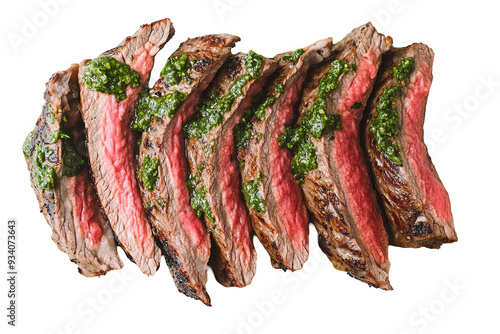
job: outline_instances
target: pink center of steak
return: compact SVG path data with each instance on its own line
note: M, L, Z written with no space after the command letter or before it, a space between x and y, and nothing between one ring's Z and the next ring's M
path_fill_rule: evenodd
M113 95L102 96L100 108L102 115L101 131L103 139L102 145L103 169L109 172L104 176L111 179L107 182L115 187L111 192L118 205L120 218L124 223L124 229L131 234L135 242L146 256L151 256L154 249L153 239L150 226L143 210L138 183L135 176L136 166L134 155L134 148L136 144L136 139L130 127L131 114L134 109L140 88L133 89L129 85L126 90L126 98L117 104ZM145 48L137 51L134 55L134 59L130 66L140 74L141 82L146 81L153 66L153 59L148 52L152 45L148 43Z
M215 161L218 165L215 167L219 169L219 183L222 194L223 205L227 220L230 225L234 238L234 244L239 252L240 258L243 263L248 266L252 256L251 225L245 205L241 197L241 188L240 171L237 159L236 148L234 144L233 131L224 131L220 146L219 161ZM246 98L244 102L238 106L239 110L245 110L251 107L251 98ZM247 94L251 96L262 89L262 83L258 89L255 84Z
M88 244L99 247L102 236L101 224L102 220L100 210L97 205L93 187L87 182L90 178L87 168L78 175L67 179L69 183L68 189L72 190L69 195L73 211L73 217L76 226L85 239Z
M234 240L236 246L240 252L241 259L248 265L252 253L250 231L250 222L243 202L241 198L241 182L239 176L239 168L236 157L235 148L232 132L231 130L224 139L221 145L220 158L220 163L219 180L222 191L222 197L227 218L233 232ZM229 159L231 154L234 159Z
M190 204L190 196L186 185L187 175L187 163L185 155L185 139L183 135L183 123L194 113L198 98L192 98L180 108L188 110L178 110L168 125L172 127L171 137L164 140L170 140L167 153L167 161L170 165L171 178L173 185L174 193L174 197L176 201L177 213L180 224L196 245L198 250L204 255L208 255L210 251L206 241L206 236L207 232L204 224L197 216Z
M362 239L369 253L374 255L375 261L380 264L387 262L386 251L382 247L386 238L382 218L378 210L375 197L369 181L369 176L360 145L360 134L359 130L360 110L351 108L353 103L363 101L365 95L377 74L376 55L371 48L362 58L358 66L355 77L338 106L338 110L341 117L342 130L335 132L334 145L334 152L337 163L337 170L344 192L346 203L350 208L350 212L357 228L358 234Z
M426 147L423 140L423 129L425 105L431 84L431 67L423 61L411 77L411 83L404 104L404 109L405 121L403 124L402 132L406 134L406 149L409 163L421 191L424 206L432 210L434 216L446 222L452 221L451 207L448 195L443 185L433 170L429 161Z
M278 137L284 131L285 125L292 123L294 116L294 106L300 95L300 89L304 80L304 76L289 89L279 111L279 116L276 120L275 126L270 139L269 153L270 155L270 177L272 185L271 187L276 204L279 216L287 234L290 238L295 248L300 248L305 244L308 234L308 215L305 209L301 189L299 184L294 178L290 168L292 156L290 150L279 148Z

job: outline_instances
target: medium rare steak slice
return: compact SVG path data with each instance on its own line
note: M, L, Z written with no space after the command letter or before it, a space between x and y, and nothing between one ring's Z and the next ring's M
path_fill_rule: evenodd
M404 48L395 48L384 54L383 61L374 89L366 108L367 115L364 130L366 151L372 168L375 184L382 200L385 211L391 244L404 247L420 247L439 248L441 244L458 241L454 226L449 197L432 163L423 140L423 128L426 103L432 80L433 51L424 44L414 44Z
M278 137L284 130L285 126L295 123L297 117L294 107L300 97L300 91L308 70L311 66L320 62L330 55L332 44L331 39L325 39L303 49L276 56L275 60L279 61L280 68L267 85L260 100L234 129L235 143L238 148L238 157L246 200L255 233L269 254L274 267L292 270L301 269L308 257L309 250L308 235L308 216L299 182L295 180L290 170L291 158L291 151L278 145Z
M177 287L183 293L210 305L210 299L205 288L210 250L210 237L202 221L191 206L186 182L187 176L187 164L185 154L185 141L182 127L184 122L193 115L202 93L206 89L218 70L230 55L231 49L240 38L225 34L219 35L209 35L187 40L172 54L161 73L161 77L150 91L151 95L146 93L138 102L132 128L140 128L141 123L150 128L144 128L139 156L139 176L143 202L147 207L153 228L153 232L159 241Z
M231 57L222 67L205 93L197 107L198 114L184 126L187 141L187 152L191 175L187 181L190 192L191 205L199 214L203 213L207 227L213 237L211 263L217 280L223 285L243 287L251 282L256 268L256 254L253 246L250 220L241 193L240 176L233 136L233 127L241 120L244 110L250 107L253 98L263 87L268 76L277 69L277 63L252 52L245 54L240 53Z
M363 109L371 91L383 53L391 46L392 40L378 33L370 23L353 30L341 41L335 45L331 57L311 72L304 88L299 110L301 115L300 124L294 128L287 128L280 138L281 144L293 147L292 170L296 178L303 181L302 187L307 205L319 234L319 245L337 269L345 271L350 275L371 285L385 289L392 289L388 279L389 262L388 257L388 239L370 180L368 170L360 144L359 129Z
M41 210L52 229L52 238L59 248L69 256L79 267L80 273L86 276L100 276L113 269L120 269L123 265L118 255L113 233L104 216L92 185L86 153L84 125L81 119L78 78L78 65L74 64L68 70L55 73L46 84L45 103L42 113L33 132L28 136L23 149L30 173L32 185L40 205Z
M135 175L136 163L134 152L136 145L136 137L130 126L135 104L142 86L147 85L156 54L172 36L174 31L169 19L165 19L141 27L134 36L126 38L119 46L106 52L94 60L82 62L79 73L81 91L82 113L88 136L89 157L97 192L111 226L125 251L144 273L152 275L156 272L162 253L155 244L150 225L143 209L138 182Z

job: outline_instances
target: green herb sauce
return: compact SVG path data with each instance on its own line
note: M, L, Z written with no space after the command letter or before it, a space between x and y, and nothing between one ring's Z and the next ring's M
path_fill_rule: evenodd
M68 135L59 130L57 130L57 131L49 136L50 142L54 143L58 141L60 139L66 139L71 138Z
M282 59L282 60L286 61L290 61L294 63L296 63L300 57L304 52L304 50L302 49L298 49L292 53L288 55L283 56Z
M252 124L248 119L244 118L238 123L237 123L233 129L233 136L236 147L242 147L247 146L251 138L252 130Z
M257 179L248 181L244 183L243 190L245 194L246 202L251 205L249 206L254 210L260 213L260 214L264 214L266 210L266 204L265 200L263 200L258 188L258 187L262 182L263 177L261 172L259 172Z
M293 127L285 126L285 132L278 137L280 147L286 147L292 149L295 154L292 160L292 171L295 178L301 182L304 182L304 175L311 170L317 168L317 160L315 150L313 144L309 142L310 136L318 139L326 134L341 129L340 115L328 115L325 113L327 101L327 97L330 92L337 88L339 79L342 74L347 73L349 69L348 64L340 60L336 60L332 62L329 73L320 81L319 85L318 96L310 109L302 117L300 125Z
M254 112L254 115L256 119L261 120L261 121L265 119L266 113L266 109L267 107L272 105L275 103L276 99L274 96L270 96L272 97L268 97Z
M402 85L399 83L391 87L385 89L381 95L377 104L377 116L373 118L370 122L369 128L372 133L377 144L377 149L385 154L393 161L401 165L401 160L399 156L399 150L398 145L392 140L399 135L399 129L400 125L396 100L402 95ZM401 60L400 65L393 68L393 74L395 79L401 82L409 78L415 67L415 63L414 58L405 58Z
M141 172L142 180L147 190L151 191L158 186L158 160L155 158L151 158L150 156L146 156L143 161L143 164Z
M187 181L187 187L189 191L191 207L195 210L198 217L200 217L203 213L209 221L213 223L214 219L208 202L205 196L207 190L206 186L201 184L201 174L197 173L194 177L190 175Z
M263 97L262 96L256 97L253 101L251 109L245 110L244 115L242 119L233 129L233 134L234 140L236 147L242 147L247 146L251 138L252 132L252 125L251 120L254 116L257 120L262 121L266 118L266 108L274 104L278 95L284 91L284 87L283 83L279 83L274 87L273 92L273 96L266 98L263 102L259 104Z
M408 58L403 58L401 61L399 66L393 68L393 70L394 78L398 81L403 81L407 78L409 78L410 74L414 71L415 67L415 63L414 58L410 57Z
M126 98L125 88L130 85L133 89L139 87L140 83L140 75L127 64L117 61L115 58L107 56L101 56L89 62L82 79L83 83L93 90L115 96L115 100L118 102Z
M297 151L292 159L292 172L295 178L300 182L304 182L304 175L308 172L317 168L317 158L314 146L312 142L306 142L299 146Z
M55 153L51 150L43 145L37 144L35 148L33 159L34 173L34 179L39 188L43 190L54 190L56 182L56 174L54 168L49 165L46 160L50 156Z
M182 54L181 56L175 57L170 57L167 61L165 65L160 74L166 81L170 86L176 85L183 79L189 80L188 71L191 66L191 64L188 58L187 54Z
M22 148L25 159L26 161L29 157L31 152L31 144L33 132L30 132L27 136L23 144Z
M213 94L199 103L197 107L198 117L185 124L184 128L185 134L187 138L200 138L208 133L212 129L222 123L223 119L223 114L229 112L235 100L242 95L244 86L251 80L257 78L258 74L263 62L263 58L255 52L251 51L243 57L246 69L245 74L237 78L230 88L229 92L222 97L216 94Z
M83 170L85 163L84 159L76 150L69 136L66 135L66 137L62 139L62 149L63 171L64 175L71 177L79 174Z
M282 83L280 83L276 85L274 89L274 92L277 93L283 93L284 91L284 84Z
M397 98L402 95L402 86L399 84L384 90L377 105L377 109L378 115L371 120L370 125L370 129L377 143L377 149L389 156L390 159L399 164L402 162L398 156L398 146L393 142L392 138L399 135L399 120L396 102Z
M186 98L187 94L176 91L165 96L157 97L150 95L147 90L143 90L140 94L136 107L134 116L130 127L135 131L144 132L148 131L153 117L159 118L162 117L167 116L171 118Z

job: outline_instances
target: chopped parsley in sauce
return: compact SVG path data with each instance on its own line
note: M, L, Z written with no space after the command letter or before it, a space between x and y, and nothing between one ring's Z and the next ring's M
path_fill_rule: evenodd
M289 61L296 63L301 56L305 51L302 49L298 49L293 52L293 53L286 55L282 57L282 60Z
M259 191L258 186L262 183L263 177L261 172L259 171L258 176L255 180L251 180L244 183L243 189L247 203L250 204L251 209L255 210L261 214L264 214L266 210L266 203L263 199Z
M146 188L150 191L158 187L158 160L155 158L151 158L150 156L146 156L143 161L141 173L141 177L144 184Z
M144 132L148 131L153 117L159 118L165 116L171 118L186 98L187 94L176 91L170 94L164 96L158 97L150 95L147 90L142 90L136 105L135 113L130 127L135 131Z
M107 56L101 56L89 62L82 78L83 83L93 90L115 96L116 103L126 98L125 88L130 85L133 89L139 87L140 83L140 75L127 64L117 61L115 58Z
M203 213L209 221L213 223L214 219L208 202L205 196L206 195L207 187L201 183L201 174L197 172L194 176L190 175L187 181L187 187L189 191L190 197L190 201L191 207L195 210L198 217L200 217Z
M393 141L399 134L400 123L397 106L397 100L402 94L402 87L401 82L409 78L415 67L415 63L414 58L403 58L398 66L393 67L393 73L394 77L399 83L383 90L383 92L379 98L377 105L377 116L373 118L370 122L369 128L372 133L377 144L377 149L387 155L394 162L401 164L398 145Z
M189 80L188 71L191 66L191 64L188 58L187 54L182 54L181 56L175 57L170 57L167 61L165 65L160 74L166 81L170 86L176 85L183 79Z
M187 138L200 138L208 133L212 129L221 124L223 120L223 114L230 111L235 100L243 94L243 87L251 80L256 79L263 62L263 57L251 50L243 59L245 63L246 73L237 78L230 88L228 93L222 97L217 94L213 94L207 98L203 99L197 106L198 116L194 119L184 125L185 134Z
M52 155L56 153L40 143L35 147L33 159L34 173L34 179L39 188L43 190L54 190L56 182L56 174L54 168L47 163L47 159Z
M273 91L273 95L268 97L261 103L262 99L262 96L257 97L253 100L252 107L249 109L245 110L244 115L242 119L233 129L233 134L234 140L236 147L243 147L247 145L250 141L252 134L252 125L251 121L253 117L260 121L264 120L266 116L266 107L273 105L276 101L277 97L284 91L284 87L283 83L279 83L274 86Z
M309 140L310 136L318 139L328 133L341 129L340 115L327 115L325 111L327 106L327 97L330 92L337 88L340 76L348 72L349 68L346 62L340 60L336 60L331 63L330 69L326 76L320 81L319 86L318 94L315 101L312 106L304 115L301 120L300 124L294 127L286 126L283 134L278 137L280 147L286 147L294 150L294 156L292 159L292 170L295 178L301 182L304 182L304 175L309 171L317 168L317 159L314 146Z
M82 171L84 167L85 163L84 157L78 153L70 138L67 134L65 138L61 137L62 139L62 149L63 171L64 175L69 176L69 177L78 175Z

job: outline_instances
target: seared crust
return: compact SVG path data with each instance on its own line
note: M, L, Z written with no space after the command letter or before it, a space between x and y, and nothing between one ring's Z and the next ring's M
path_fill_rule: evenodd
M34 130L31 142L30 155L27 160L32 186L39 202L40 208L52 230L52 238L60 250L66 253L79 267L79 272L85 276L98 276L106 274L109 270L120 269L123 265L118 255L113 233L102 212L100 205L92 187L92 181L89 174L88 160L79 175L71 177L66 176L63 171L62 148L63 143L61 139L53 141L54 135L60 131L71 136L72 143L76 148L79 154L86 157L85 136L83 123L81 119L78 78L78 64L73 64L69 69L54 74L46 84L45 105ZM37 144L49 149L52 153L47 159L50 166L54 168L56 176L56 183L54 191L41 189L35 181L33 159ZM73 206L75 196L81 197L84 202L87 195L89 204L96 214L93 218L92 222L98 225L102 234L99 242L95 244L88 240L80 227L81 223L86 224L90 222L78 222L79 214ZM84 185L85 193L78 193L75 185L76 179Z
M198 299L210 306L210 298L206 292L207 272L210 253L210 239L202 221L196 218L194 210L190 207L189 202L184 202L183 198L189 196L185 181L187 177L185 168L179 167L185 165L184 140L182 132L182 125L193 113L202 93L212 80L217 71L228 58L232 48L240 37L226 34L204 36L187 40L173 53L172 57L187 55L191 66L188 72L189 81L183 80L174 86L169 86L163 78L158 79L150 93L157 96L164 96L178 91L189 95L170 120L167 115L161 118L153 118L149 131L144 133L139 155L139 168L142 168L145 156L158 159L159 163L159 187L150 192L141 181L140 183L143 202L148 210L154 233L157 238L177 287L179 291L193 298ZM187 227L187 224L199 226L198 232L202 240L199 244ZM192 221L184 221L179 212L188 210L191 214ZM176 174L182 179L182 184L177 184Z
M332 39L325 39L303 48L304 52L297 62L282 60L283 56L292 52L277 55L274 59L279 62L280 68L266 86L263 100L269 97L273 97L277 100L271 105L266 107L264 120L260 120L254 117L251 121L251 136L248 145L238 148L238 155L243 183L257 179L260 172L264 181L258 185L259 192L266 204L266 212L260 213L247 204L252 222L253 230L271 258L272 265L276 268L293 271L301 269L308 257L308 216L299 183L293 177L289 167L290 155L287 149L277 148L277 136L284 131L284 126L293 124L298 116L294 112L294 104L299 100L301 87L310 66L320 62L331 53ZM288 169L274 172L277 164L287 156ZM279 93L275 92L275 87L279 84L283 85L283 91ZM281 193L282 189L277 193L275 187L286 187L287 194ZM280 182L272 177L273 172L279 174Z
M119 46L103 53L102 56L109 56L129 65L140 74L141 84L138 88L134 89L127 87L127 98L116 105L113 96L91 90L81 82L82 114L88 136L89 158L97 192L105 212L121 246L130 258L138 265L142 272L148 275L154 275L160 264L161 253L154 240L150 225L142 208L139 188L135 175L135 165L134 150L136 139L130 128L131 119L133 115L135 102L142 87L147 85L156 54L174 34L174 29L169 19L165 19L144 25L132 36L125 39ZM80 64L79 79L80 83L87 66L88 59ZM120 169L115 167L116 159L120 160ZM121 185L126 185L127 193L122 192ZM129 210L125 213L120 211L125 209ZM102 128L107 123L106 131Z
M241 194L241 184L234 145L232 132L235 124L241 120L244 110L250 106L252 97L260 91L265 83L266 78L277 69L277 65L274 61L264 58L258 77L249 81L242 89L243 94L235 100L230 111L224 114L222 124L215 127L207 134L198 139L193 137L187 141L187 154L192 176L200 172L202 183L207 186L206 198L214 218L214 223L205 217L205 222L213 238L211 262L217 280L224 286L236 286L240 287L250 284L256 270L256 255L251 237L251 224ZM221 69L208 89L204 96L209 96L216 93L223 97L229 90L235 80L246 73L245 64L243 60L244 54L240 53L231 57ZM203 149L206 145L213 145L213 153ZM203 163L205 167L200 171L197 167ZM233 148L231 152L227 151L229 147ZM233 189L238 189L236 193L232 193ZM231 180L227 178L230 172ZM233 202L228 205L227 200Z
M374 89L366 108L366 116L364 121L365 147L372 171L375 183L385 212L391 244L403 247L418 247L439 248L442 243L455 242L457 238L453 225L453 219L448 219L435 215L430 205L425 204L425 196L409 163L410 153L406 149L406 133L402 132L395 140L400 149L402 165L393 161L384 153L379 151L374 137L369 128L370 121L377 115L377 104L381 95L385 89L398 84L393 75L393 67L398 66L401 60L406 57L413 57L415 61L415 73L421 65L432 67L434 54L430 48L423 44L417 43L404 48L393 48L383 56L383 60ZM403 107L406 103L408 92L413 84L412 76L409 81L402 83L402 95L397 101L399 118L401 127L404 132L404 124L409 121ZM427 154L427 160L420 163L429 164L433 175L442 188L442 184L429 156ZM422 125L425 112L425 102L421 117ZM433 81L431 72L426 80ZM446 193L446 200L449 204L449 199Z
M361 148L359 144L357 127L362 117L362 111L370 93L381 58L382 53L388 49L392 43L391 39L377 33L372 25L369 23L354 30L340 42L334 45L332 56L311 73L303 91L301 104L299 108L301 115L311 108L317 96L319 83L329 70L332 61L339 59L348 63L351 70L340 78L338 86L328 97L326 114L340 114L343 129L332 136L327 134L320 139L311 138L316 150L318 167L305 175L305 181L302 186L308 208L312 214L313 221L318 231L320 247L330 259L336 269L346 271L352 276L370 285L386 289L392 289L388 279L389 261L387 257L388 239L383 225L383 221L376 202L375 192L371 187L367 167L363 160ZM360 71L363 60L369 64L370 74L362 73L361 82L362 90L358 100L348 103L359 102L362 107L357 110L342 111L343 105L351 99L346 95ZM346 167L350 173L355 173L359 188L352 189L351 178L340 174ZM349 152L338 153L341 147L349 146ZM354 203L347 200L348 197L358 203L358 207L353 207ZM357 71L352 69L353 63L359 67Z

